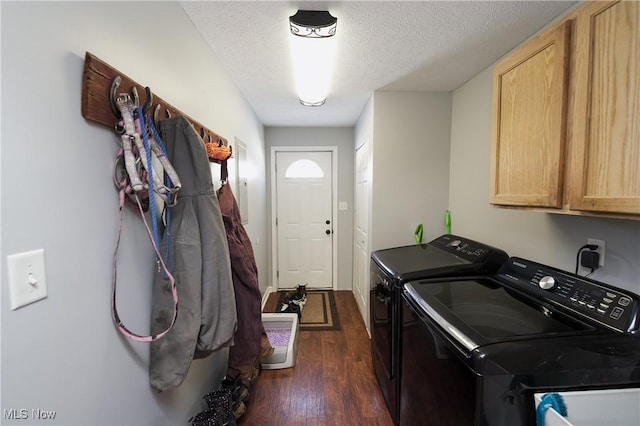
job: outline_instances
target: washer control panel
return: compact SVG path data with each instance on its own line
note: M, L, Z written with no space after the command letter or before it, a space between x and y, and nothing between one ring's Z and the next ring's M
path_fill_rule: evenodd
M510 258L497 274L510 283L515 284L524 291L529 292L554 304L562 306L616 330L627 333L635 333L639 331L640 300L639 296L613 286L523 259L515 258Z

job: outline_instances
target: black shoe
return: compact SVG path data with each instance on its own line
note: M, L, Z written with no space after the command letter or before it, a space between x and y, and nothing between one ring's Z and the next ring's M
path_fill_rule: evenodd
M243 402L247 400L249 396L249 392L247 388L243 385L240 374L239 374L234 377L225 376L221 384L220 389L228 389L231 393L231 397L234 406L237 405L238 400Z
M208 408L189 419L192 426L234 426L236 423L236 419L232 410L232 395L230 390L226 389L211 392L204 396L205 401L207 402Z
M231 410L236 420L243 415L246 409L245 402L249 397L249 391L246 386L242 382L241 375L237 374L235 377L225 376L220 386L220 389L226 391L230 392L231 398Z

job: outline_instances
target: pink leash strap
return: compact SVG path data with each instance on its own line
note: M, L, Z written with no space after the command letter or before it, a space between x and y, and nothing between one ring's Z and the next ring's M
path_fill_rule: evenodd
M125 193L131 192L131 187L127 185L127 180L125 175L120 181L117 176L118 162L122 159L124 162L124 149L121 148L116 158L116 171L114 171L114 181L119 191L119 226L117 239L113 259L112 296L111 306L112 316L114 322L121 333L132 340L140 342L151 342L159 339L166 335L171 329L176 321L178 313L178 296L175 279L166 266L164 261L154 240L150 229L145 217L143 209L137 194L135 196L141 217L144 224L160 265L164 271L170 282L174 306L173 307L173 316L170 324L165 330L157 334L143 336L130 331L123 323L120 318L117 309L116 299L117 287L117 256L123 225L124 217Z

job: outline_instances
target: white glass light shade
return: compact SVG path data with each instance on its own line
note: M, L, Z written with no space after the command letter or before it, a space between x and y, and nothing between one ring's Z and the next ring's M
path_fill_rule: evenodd
M300 101L304 104L315 105L319 105L323 104L327 96L334 67L334 63L335 37L321 38L306 38L293 35L290 35L292 50L292 55L297 91Z

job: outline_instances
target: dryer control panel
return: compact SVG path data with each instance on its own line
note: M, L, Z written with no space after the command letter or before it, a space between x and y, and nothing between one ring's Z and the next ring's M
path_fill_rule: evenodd
M445 234L427 243L443 251L454 255L473 263L485 262L492 265L494 271L508 259L508 255L504 251L467 238L451 234Z

